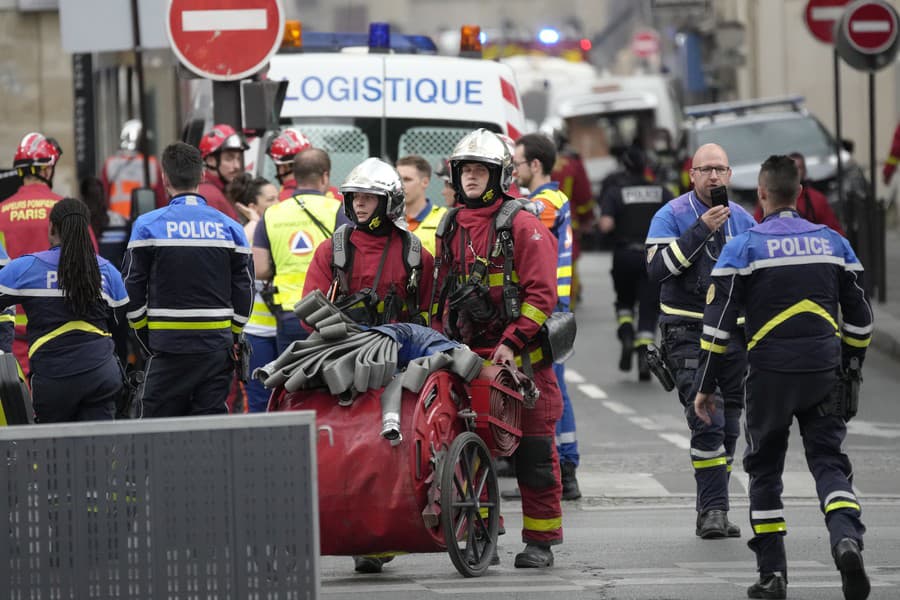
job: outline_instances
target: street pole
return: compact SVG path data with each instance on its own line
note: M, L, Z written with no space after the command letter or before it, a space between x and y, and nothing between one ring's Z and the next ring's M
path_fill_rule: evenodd
M842 148L842 133L840 75L840 59L837 49L833 47L833 66L835 125L835 149L837 160L837 172L836 177L838 193L838 205L842 216L845 221L845 225L849 240L852 246L856 247L856 234L852 208L845 200L843 186L843 168L841 152Z
M875 73L871 70L868 74L869 111L869 208L867 212L871 223L869 230L873 238L870 244L872 260L875 264L871 267L874 274L874 284L877 288L878 301L883 303L886 299L885 232L885 225L876 195L876 118Z
M149 188L151 184L147 140L147 134L148 124L145 99L144 76L139 19L138 8L138 0L131 0L133 35L133 50L135 58L135 67L138 83L138 98L139 116L141 123L141 131L138 142L138 147L143 157L143 167L144 187Z

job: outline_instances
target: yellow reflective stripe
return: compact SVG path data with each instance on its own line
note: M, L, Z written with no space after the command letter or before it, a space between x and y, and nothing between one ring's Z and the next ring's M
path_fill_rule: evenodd
M691 262L687 260L677 243L677 241L672 241L668 246L671 250L676 259L680 262L682 266L686 268L691 266Z
M572 265L567 265L565 266L559 266L557 269L557 278L569 277L573 276L572 275Z
M701 349L715 353L721 354L725 353L727 349L727 345L716 344L703 339L701 339L700 344Z
M885 164L890 165L897 165L900 161L900 157L899 157L891 155L886 159Z
M480 507L479 509L479 513L482 518L487 518L489 515L489 510L491 510L487 507Z
M261 314L253 313L248 321L248 325L254 325L264 327L277 327L277 318L270 314Z
M543 355L542 350L539 348L529 353L529 358L531 363L535 364L543 360ZM517 354L515 357L515 363L518 367L522 367L522 362L521 355ZM494 363L488 358L483 360L483 366L490 366Z
M231 324L231 329L232 333L236 334L240 334L243 330L243 326L241 325Z
M102 330L95 326L85 321L70 321L59 327L40 337L30 346L28 354L29 358L40 348L45 344L55 338L70 332L80 331L84 332L97 334L104 337L110 337L111 334Z
M745 317L741 316L743 317L738 317L737 322L736 320L737 325L744 325L746 321Z
M135 322L130 323L132 329L140 329L146 327L148 323L148 320L146 316L144 318L139 321Z
M850 508L859 511L861 510L860 505L854 502L843 500L845 501L836 501L831 503L826 506L824 511L826 514L834 510L845 508Z
M633 316L620 316L617 318L617 322L619 325L627 323L633 323Z
M521 307L521 315L535 322L540 326L544 324L548 316L537 308L528 303L523 303Z
M16 326L23 326L27 325L28 321L27 316L23 313L16 313L14 321Z
M754 525L753 527L756 534L774 533L787 531L785 520L772 523L765 523Z
M534 518L523 515L523 528L532 531L546 532L555 530L561 528L562 522L562 518L560 517L545 519Z
M689 311L672 307L661 303L660 308L663 313L674 315L690 317L699 319L703 318L703 312L697 312Z
M252 306L252 313L256 314L265 315L270 315L272 314L268 306L263 302L254 302Z
M871 341L871 337L867 338L863 340L855 338L849 337L845 335L842 338L843 342L853 347L860 348L865 348L869 346Z
M15 320L15 315L11 314L7 314L3 313L5 314L0 314L0 323L5 322L15 323L16 319Z
M503 286L503 273L493 273L488 275L488 285L492 287ZM511 281L514 283L518 283L519 279L517 274L514 270L511 274Z
M698 460L692 461L692 465L694 469L702 469L720 466L723 465L727 465L727 457L722 456L717 458L702 460Z
M424 320L426 326L430 326L431 318L430 320L430 316L427 311L423 311L417 314Z
M431 307L431 314L433 315L437 315L438 307L438 303L433 303Z
M571 284L567 284L565 285L558 285L558 297L566 297L571 295Z
M752 349L766 335L777 326L794 316L807 312L815 314L821 317L830 323L835 331L835 335L840 336L839 328L833 317L820 305L808 299L804 299L779 313L762 326L753 336L747 346L748 350Z
M729 463L726 468L726 471L729 473L731 473L733 469L733 468L732 464Z
M225 329L231 326L231 320L225 320L223 321L193 322L185 321L152 321L148 323L149 329L154 330L166 329L175 330L202 330Z
M655 342L655 338L648 338L640 337L635 339L634 343L634 347L637 348L648 345Z

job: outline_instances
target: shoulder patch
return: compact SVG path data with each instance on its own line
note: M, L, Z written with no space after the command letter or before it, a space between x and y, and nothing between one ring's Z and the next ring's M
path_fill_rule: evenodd
M715 297L715 286L714 284L710 284L710 285L707 292L706 299L706 304L711 304L713 301Z
M658 245L653 245L648 249L647 254L647 264L651 263L657 251L658 247Z

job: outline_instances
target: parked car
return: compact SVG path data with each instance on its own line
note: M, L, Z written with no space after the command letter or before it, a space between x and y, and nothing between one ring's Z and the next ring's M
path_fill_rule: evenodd
M807 176L811 185L826 195L839 218L844 212L839 204L837 168L837 156L834 139L821 122L804 107L804 99L799 96L689 106L685 109L686 121L681 148L685 159L689 158L700 145L717 142L727 152L732 169L730 188L731 197L749 209L756 205L757 178L760 164L770 155L800 152L806 157ZM845 201L866 196L867 184L862 168L852 159L852 143L843 140L841 152Z

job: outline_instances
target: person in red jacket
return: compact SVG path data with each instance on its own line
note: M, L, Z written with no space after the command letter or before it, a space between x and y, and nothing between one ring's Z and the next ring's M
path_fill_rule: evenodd
M0 204L0 240L11 259L49 249L48 237L50 225L49 217L51 209L63 198L51 190L55 168L63 151L56 141L35 131L24 136L16 150L13 165L23 182L18 191ZM13 352L25 372L28 372L28 345L25 334L27 320L19 305L17 311Z
M572 257L572 278L571 301L572 307L581 300L581 284L577 269L577 263L580 256L581 241L584 236L592 231L595 226L595 213L596 203L593 197L590 181L588 177L582 160L578 154L568 149L564 148L559 151L557 160L550 175L552 181L559 183L559 189L568 197L571 204L571 211L573 236Z
M298 153L313 146L308 138L297 129L289 127L282 130L270 140L266 152L273 162L276 169L276 177L281 187L279 194L279 200L287 199L294 195L297 185L293 171L294 159Z
M843 236L844 232L837 218L826 197L820 192L811 186L808 181L804 155L798 152L794 152L789 155L794 161L800 173L802 188L800 196L797 200L797 210L801 217L813 223L826 225ZM764 217L761 205L757 203L754 218L760 223Z
M563 405L550 358L543 356L537 334L557 304L557 261L546 258L558 256L557 241L536 216L521 208L508 192L513 175L512 155L498 135L480 128L463 137L450 156L451 178L461 207L451 215L437 248L440 269L435 273L436 299L431 324L453 340L462 341L496 364L520 364L533 379L540 394L533 409L523 411L523 436L514 457L519 488L522 495L524 551L515 556L516 568L542 568L552 566L554 558L550 546L562 543L561 487L559 458L554 438L557 419L561 418ZM510 227L498 233L495 220L503 208L502 216L513 212ZM508 259L512 261L512 280L518 282L506 287L503 282Z
M208 132L203 135L198 146L205 165L204 176L199 188L198 193L206 199L208 205L219 210L236 221L240 220L238 214L225 195L225 188L243 169L243 152L249 148L242 134L236 132L230 125L222 124L217 124Z
M360 324L373 326L390 323L407 322L426 325L432 287L433 257L404 226L404 192L399 174L392 166L376 158L368 158L353 169L341 187L344 211L352 225L343 225L335 231L334 237L321 243L316 249L304 283L303 296L315 290L320 290L350 317ZM380 573L384 563L394 559L392 555L354 556L355 570L364 573ZM417 261L408 260L410 248L419 255ZM336 255L335 247L345 249Z
M883 180L885 185L889 185L900 160L900 124L899 122L894 132L894 133L888 157L885 161L883 169Z
M318 288L355 321L368 325L402 322L426 324L432 287L433 257L402 224L405 204L402 183L394 167L376 158L369 158L355 167L341 187L344 212L353 225L343 225L335 231L334 237L323 242L316 249L304 283L303 296ZM415 248L419 256L418 264L414 264L405 257L408 248ZM335 257L334 246L347 248L342 256ZM345 242L335 244L335 239Z

